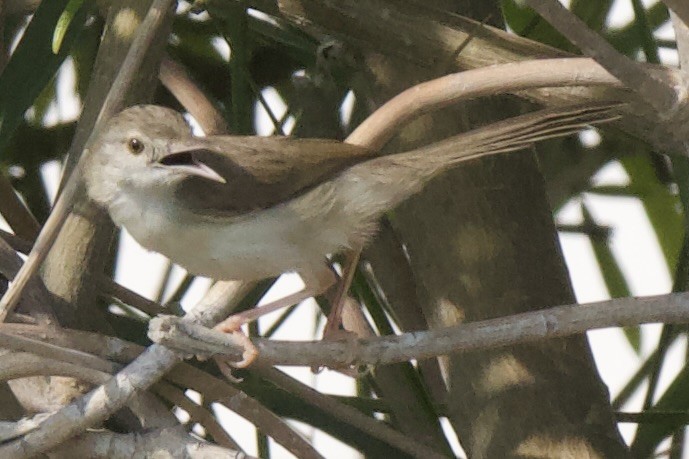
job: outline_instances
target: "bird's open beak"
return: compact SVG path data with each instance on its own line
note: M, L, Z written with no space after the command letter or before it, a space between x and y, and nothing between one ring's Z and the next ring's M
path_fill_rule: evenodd
M195 175L210 180L226 184L226 180L217 172L210 167L199 160L194 154L195 151L204 150L203 146L185 142L178 144L171 144L166 155L157 161L156 166L163 167L169 169L174 169L191 175Z

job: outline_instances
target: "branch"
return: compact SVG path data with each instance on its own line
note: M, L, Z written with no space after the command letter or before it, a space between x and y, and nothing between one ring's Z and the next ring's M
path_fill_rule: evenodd
M29 256L10 287L0 301L0 322L4 321L16 305L30 278L34 276L58 235L61 228L77 195L80 183L79 168L80 160L71 174L50 215L39 235ZM149 45L156 36L172 4L172 0L154 0L146 16L138 28L138 32L115 80L110 88L102 106L94 128L86 144L90 144L96 131L101 122L111 116L125 96L127 87L135 77L144 58Z
M50 328L17 324L1 324L0 329L0 346L16 350L28 349L44 354L41 346L48 346L52 358L94 368L108 368L108 363L96 358L128 362L136 358L143 348L138 345L117 338L79 330ZM169 383L199 392L206 401L221 403L248 420L261 431L282 443L292 442L299 457L308 456L308 443L300 445L301 438L292 431L279 417L252 398L228 383L193 366L182 363L164 377ZM309 392L301 388L298 381L274 376L266 370L261 373L265 378L286 390L305 396L305 400L335 418L341 419L355 427L365 429L369 435L404 451L422 451L423 446L410 441L401 434L387 426L369 418L365 421L350 411L351 407L318 392ZM177 400L164 389L160 390L162 383L158 382L152 390L176 404ZM210 432L213 427L203 422L203 417L198 413L200 422ZM53 350L58 345L64 353Z
M672 87L654 76L642 66L620 53L598 34L588 28L586 24L556 0L525 0L526 4L537 12L585 54L591 57L628 87L633 89L644 101L654 108L661 114L674 113L677 107L678 95Z
M241 448L228 434L219 423L216 417L206 407L196 404L185 395L184 391L171 384L159 381L153 388L156 393L169 401L186 412L190 418L191 424L196 423L202 426L208 434L210 434L215 442L220 446L237 450L241 450ZM205 394L201 393L201 396L205 398Z
M512 345L578 334L594 329L618 326L631 326L643 323L689 323L689 292L664 295L636 298L624 298L580 305L576 304L561 306L499 318L469 323L431 331L405 333L400 335L342 341L290 342L261 339L252 340L259 350L259 362L263 365L323 365L333 368L348 367L354 365L378 365L430 358L457 352L464 352ZM240 355L242 350L224 333L184 322L173 316L163 316L150 321L149 336L154 341L189 352Z
M71 459L77 457L88 457L94 459L125 459L133 457L168 457L194 459L219 458L240 459L252 459L252 457L234 449L230 449L211 444L193 437L186 432L184 428L178 426L139 433L124 434L107 431L88 431L58 447L50 453L50 457L56 459Z
M338 418L344 422L364 430L370 435L383 441L415 457L439 459L445 457L430 447L418 442L413 438L409 437L362 413L357 409L325 395L278 370L260 365L253 368L256 372L285 390L300 397L308 403L324 411L336 414Z
M43 420L49 416L49 413L41 413L29 418L23 418L15 422L10 422L4 421L0 422L0 443L23 435L30 431L35 429Z
M192 79L191 76L184 66L171 58L167 57L161 63L159 78L161 82L190 113L199 123L202 127L206 135L222 134L228 132L228 127L226 122L209 98L206 95Z
M0 446L0 457L6 458L23 457L30 457L59 445L65 440L79 434L89 427L98 424L129 402L134 396L145 391L182 359L174 351L159 345L153 345L148 348L134 361L102 385L70 404L62 408L48 418L34 431L19 439ZM242 295L236 295L250 289L251 285L238 283L235 290L227 289L231 282L218 282L211 289L204 299L191 313L187 314L187 319L205 325L213 325L226 316L227 308L233 303L232 298Z
M34 240L40 231L40 225L33 215L19 197L12 186L8 178L2 173L0 173L0 213L5 219L9 225L19 237L29 240Z
M180 364L166 376L169 383L159 382L153 386L154 392L188 412L193 419L204 427L221 446L237 449L234 443L206 410L190 401L180 390L173 386L188 388L197 391L209 402L217 402L225 405L255 425L257 429L270 436L298 457L319 457L311 445L281 419L254 399L224 381L187 364ZM142 351L143 347L116 338L85 331L14 324L1 324L0 329L0 346L18 352L24 351L46 357L50 360L99 371L113 373L119 370L121 366L108 361L113 360L128 362L135 359ZM41 364L35 364L28 371L40 371ZM59 365L58 369L70 368Z
M12 248L14 250L21 253L28 254L31 250L33 243L18 236L14 234L0 229L0 239L4 239Z
M38 376L59 376L68 377L94 385L102 384L110 379L112 374L86 366L71 363L24 352L14 352L0 355L0 381L8 381L22 378ZM129 407L137 417L144 428L169 427L178 424L177 419L161 402L149 393L142 393L129 401ZM68 417L60 421L66 424L71 422Z
M682 21L685 25L689 27L689 3L686 2L686 0L662 0L664 4L676 14Z
M24 312L30 312L33 319L44 324L55 323L56 319L53 309L53 298L40 278L33 278L27 285L22 301ZM11 281L22 267L22 259L6 241L0 235L0 274Z
M136 308L150 316L154 316L165 311L171 312L160 304L145 297L123 286L112 279L104 275L100 275L98 278L99 287L102 295L113 298Z
M151 316L154 316L166 311L165 307L119 284L109 277L102 275L97 275L97 280L99 284L101 294L107 297L115 299L134 307ZM15 276L21 267L22 260L14 251L26 254L30 252L32 247L32 243L11 233L0 230L0 273L11 279Z
M539 59L491 66L452 74L419 84L400 93L378 109L354 130L347 139L348 143L362 145L374 150L380 149L402 126L420 115L454 104L460 101L478 97L546 87L581 86L604 86L621 88L622 84L613 76L592 60L587 58L563 58L559 59Z
M43 358L88 368L91 370L109 374L117 372L121 366L90 354L54 344L10 333L0 331L0 348L11 350L20 353L30 353Z

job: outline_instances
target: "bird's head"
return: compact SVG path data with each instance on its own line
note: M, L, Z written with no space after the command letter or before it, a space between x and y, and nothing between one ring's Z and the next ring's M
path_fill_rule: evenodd
M84 173L89 196L100 204L106 206L115 200L122 191L135 191L142 194L164 192L185 178L191 176L199 176L213 181L224 182L222 177L195 157L194 152L203 149L204 138L192 137L188 124L178 112L168 108L151 105L138 105L126 109L113 117L103 126L89 150Z

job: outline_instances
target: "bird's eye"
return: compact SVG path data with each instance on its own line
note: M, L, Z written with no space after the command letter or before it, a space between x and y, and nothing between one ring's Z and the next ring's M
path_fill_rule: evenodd
M143 142L139 139L135 137L133 137L128 140L127 145L131 153L137 155L144 151L145 146Z

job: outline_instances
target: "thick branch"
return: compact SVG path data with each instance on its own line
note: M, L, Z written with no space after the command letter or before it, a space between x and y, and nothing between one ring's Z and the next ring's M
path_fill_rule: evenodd
M689 4L684 0L663 0L663 3L677 15L682 21L686 26L689 26Z

